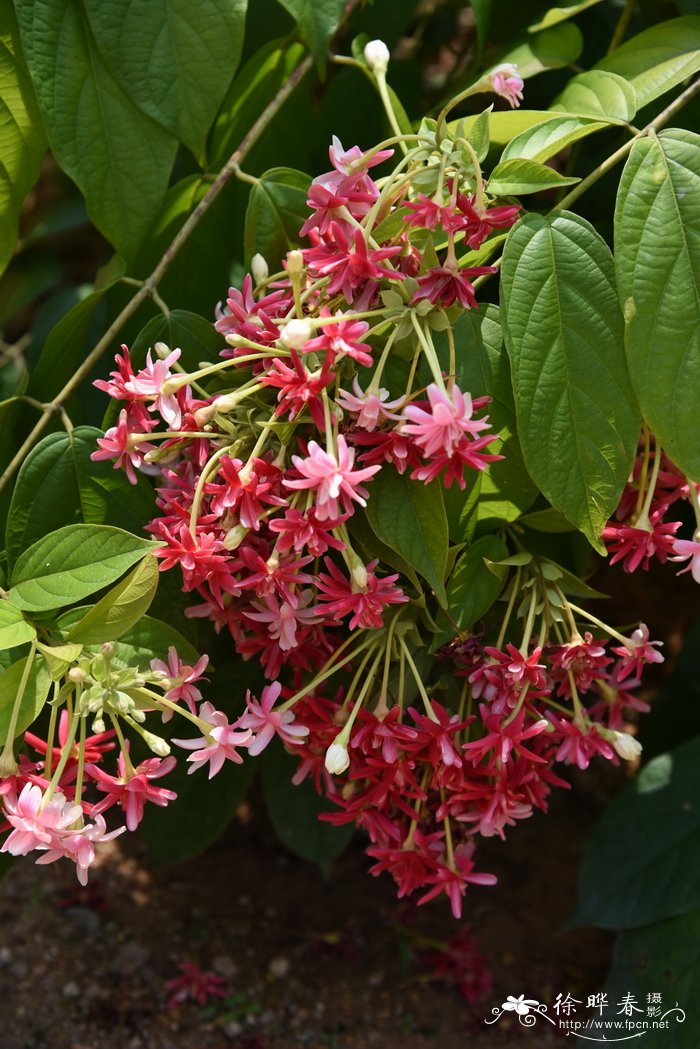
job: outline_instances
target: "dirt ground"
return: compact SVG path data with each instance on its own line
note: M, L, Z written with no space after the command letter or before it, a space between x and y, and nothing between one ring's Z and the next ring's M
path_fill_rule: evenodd
M482 850L482 868L499 874L497 888L469 887L464 918L477 936L494 988L477 1004L468 1004L456 989L435 978L417 949L422 937L446 941L459 929L444 901L419 908L397 901L390 878L370 878L360 841L338 862L331 878L326 881L315 867L292 856L276 842L255 799L245 805L225 838L201 857L173 870L155 869L131 840L112 844L83 891L66 864L38 868L27 862L16 863L3 882L0 900L0 994L3 1005L2 1049L308 1049L444 1049L554 1045L561 1039L552 1031L525 1029L507 1014L492 1027L484 1026L494 1006L521 994L552 1004L558 992L580 998L603 988L612 940L596 930L558 931L572 908L581 846L601 807L601 796L608 787L591 776L576 779L573 790L556 794L549 816L536 816L515 830L506 845L489 841ZM167 983L187 959L225 978L229 997L206 1010L192 1001L169 1008Z

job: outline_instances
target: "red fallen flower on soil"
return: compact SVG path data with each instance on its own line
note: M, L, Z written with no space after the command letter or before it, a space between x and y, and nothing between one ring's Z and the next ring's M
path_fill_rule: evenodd
M430 965L435 976L456 987L467 1002L474 1004L491 992L493 987L491 974L486 964L479 941L473 934L470 926L464 926L451 941L445 945L442 949L423 954L424 961Z
M195 963L186 961L179 964L179 975L167 981L166 986L171 993L166 1002L167 1008L174 1008L186 1002L193 1002L201 1006L206 1004L210 998L226 998L230 992L226 979L212 972L205 972Z

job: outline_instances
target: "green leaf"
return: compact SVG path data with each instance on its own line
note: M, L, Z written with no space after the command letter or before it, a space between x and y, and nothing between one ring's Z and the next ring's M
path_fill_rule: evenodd
M636 142L621 178L615 215L615 256L619 293L625 319L625 343L632 382L644 416L657 439L680 469L700 481L700 447L697 440L698 390L700 386L700 328L698 321L700 254L700 137L684 130L673 130Z
M574 528L571 524L564 516L561 512L551 507L545 509L528 513L521 517L519 523L537 531L548 533L570 532Z
M182 142L201 160L207 134L238 64L242 48L247 0L199 0L195 6L188 0L150 0L146 5L140 0L83 0L90 28L101 57L110 73L119 83L131 102Z
M700 787L700 738L696 737L673 751L660 755L647 764L636 779L609 806L590 837L580 872L577 909L569 924L592 924L605 928L634 928L683 914L700 906L700 881L697 874L700 861L700 808L697 803Z
M196 370L202 362L214 363L220 359L220 352L225 346L223 338L215 329L212 322L192 312L177 309L171 311L167 316L159 315L151 319L139 333L131 347L131 359L136 362L145 358L145 353L159 341L163 342L172 349L179 348L182 352L179 363L188 370Z
M36 718L41 711L47 698L51 684L51 679L42 656L37 654L33 658L32 665L26 683L15 728L15 738L22 734ZM0 673L0 745L4 744L7 738L14 705L29 657L28 655Z
M1 599L0 604L0 650L6 650L36 639L36 630L30 623L25 620L22 611L6 599Z
M638 108L642 108L700 70L700 16L689 15L655 25L627 41L612 53L597 63L596 68L613 72L627 80L636 90Z
M137 623L147 611L150 606L157 589L159 575L157 559L152 555L147 555L129 574L126 578L104 596L68 633L66 640L79 642L83 644L97 644L118 639Z
M348 845L354 830L352 824L337 827L318 819L322 813L338 810L316 793L311 780L306 779L296 787L291 781L299 762L280 747L269 747L261 759L263 791L270 821L280 841L296 854L307 860L318 863L325 875L329 874L333 863Z
M378 538L404 557L429 584L442 604L446 602L444 580L447 563L448 541L448 526L439 480L424 485L392 470L386 469L373 479L366 512L368 519Z
M154 516L153 491L143 477L135 486L130 485L123 472L114 470L111 462L92 462L90 456L98 447L96 442L103 432L91 427L77 427L70 433L57 433L47 436L29 453L18 475L10 507L6 531L8 561L11 566L22 551L49 532L64 525L81 522L88 524L111 524L136 532Z
M700 998L700 909L690 913L638 929L623 932L616 941L611 968L606 987L610 1001L619 1004L624 995L633 994L641 1008L651 990L661 993L662 1007L656 1023L668 1012L666 1019L657 1027L650 1026L644 1032L642 1044L650 1049L667 1049L672 1044L674 1049L697 1049L697 1029L689 1010Z
M519 436L528 471L550 503L582 530L599 552L604 552L600 532L619 501L636 450L640 421L628 376L622 340L622 320L615 291L612 255L602 239L585 220L564 211L548 217L530 214L521 219L506 241L502 270L503 316L506 341L511 358Z
M59 681L82 653L82 644L67 643L48 645L38 642L37 648L43 656L52 681Z
M532 128L545 123L552 119L552 112L546 111L516 109L514 110L500 110L492 112L489 119L489 126L490 146L494 148L505 145L518 135ZM454 136L460 127L468 138L480 115L476 115L448 122L448 130Z
M300 42L275 39L268 42L254 54L235 77L226 95L212 130L210 146L211 164L214 169L220 168L236 149L259 115L286 82L303 59L305 48Z
M577 116L558 116L525 130L510 140L502 154L501 161L516 158L522 158L543 162L565 149L569 148L573 143L599 130L603 130L609 126L609 122Z
M14 567L11 578L10 600L18 607L31 611L50 610L75 602L113 582L134 564L144 558L157 544L110 526L76 524L59 529L45 536L21 554Z
M468 140L474 151L479 161L483 161L487 157L490 145L489 130L489 125L493 107L491 106L479 114L469 131ZM466 158L468 163L471 158Z
M528 28L528 32L533 33L550 27L575 16L582 11L601 2L601 0L570 0L560 6L553 6L535 23L531 24Z
M594 69L574 77L568 84L551 108L571 114L578 114L606 119L610 121L629 122L634 118L638 108L635 88L626 79L612 72Z
M490 194L497 196L523 195L553 188L559 188L579 182L579 178L563 176L552 168L533 160L519 159L506 159L498 164L490 176L487 187Z
M166 189L177 146L176 139L138 108L111 74L98 49L81 5L68 0L15 0L24 53L33 81L52 149L60 166L77 184L85 197L89 216L121 254L129 256L138 246Z
M480 483L478 502L476 506L476 521L495 521L506 523L516 519L530 506L537 493L537 489L528 475L517 435L510 366L503 339L498 307L489 304L463 314L453 327L457 353L456 379L460 388L471 393L472 397L491 396L488 412L493 432L500 438L488 447L488 451L503 455L504 459L490 464L474 480ZM438 333L434 338L443 365L449 369L445 338ZM463 496L465 515L470 513L469 500Z
M30 77L22 61L19 35L12 0L0 0L0 274L14 253L17 241L19 214L25 195L37 179L42 156L46 147L46 140Z
M184 661L194 664L200 655L190 642L169 624L152 617L144 616L114 643L114 660L126 666L133 666L146 670L154 657L166 661L169 647L173 646ZM71 629L78 620L69 613L60 618L59 625L69 625Z
M346 0L278 0L295 20L302 36L313 55L320 73L324 74L327 56L327 46L339 23L346 4Z
M507 557L507 548L502 539L494 535L486 535L474 542L460 559L447 584L447 597L449 617L440 611L436 621L441 630L430 647L433 651L453 639L458 630L466 631L484 615L497 599L507 574L505 569L496 574L488 568L486 561L498 562Z
M579 28L573 23L565 23L539 32L502 57L499 62L517 64L519 76L526 79L549 69L554 69L569 65L579 60L583 47L583 37Z
M492 17L492 0L470 0L470 5L473 13L477 34L477 38L478 56L480 57L488 41Z
M299 244L299 229L309 214L306 200L311 178L302 172L289 168L279 168L269 169L252 188L246 211L244 245L245 256L248 261L257 252L263 256L272 270L278 269L288 250Z

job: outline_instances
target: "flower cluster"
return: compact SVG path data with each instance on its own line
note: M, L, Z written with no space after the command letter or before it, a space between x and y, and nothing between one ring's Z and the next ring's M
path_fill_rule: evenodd
M652 560L689 563L680 572L690 571L695 581L700 583L700 486L686 478L646 431L628 481L613 519L606 526L603 536L611 556L610 564L621 562L625 571L632 572L640 568L647 570ZM685 501L692 506L696 522L693 536L689 539L679 537L677 533L683 526L682 520L671 520Z

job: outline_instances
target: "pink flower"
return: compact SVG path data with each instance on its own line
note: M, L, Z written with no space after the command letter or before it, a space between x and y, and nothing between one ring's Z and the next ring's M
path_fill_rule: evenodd
M150 400L154 398L154 407L172 429L178 429L181 422L181 410L175 394L164 394L163 387L171 377L170 365L178 360L181 354L181 349L175 349L164 359L159 358L153 363L150 349L147 354L145 367L124 384L125 391L139 398Z
M343 175L352 175L363 174L370 168L378 165L393 156L394 150L390 149L378 151L369 156L356 145L345 151L338 137L333 135L332 144L329 148L329 157L334 168Z
M291 480L285 479L283 483L286 487L299 490L315 489L315 507L317 520L322 521L341 515L341 503L346 511L350 513L353 500L365 507L368 492L359 485L373 476L381 468L376 465L353 471L355 450L349 447L343 435L337 437L337 458L322 449L315 440L308 443L308 457L292 456L292 461L302 479Z
M342 292L348 304L354 301L357 290L369 281L375 282L385 278L397 280L401 278L402 274L379 264L401 252L401 246L377 249L368 248L362 230L346 231L338 222L332 222L324 242L304 251L304 257L311 273L320 277L330 277L326 292L331 296Z
M344 516L336 520L330 519L319 522L312 507L305 514L294 508L289 508L284 517L271 519L268 526L272 532L279 534L276 548L282 553L292 549L299 553L306 547L314 557L322 555L331 547L337 550L344 550L345 544L331 534L331 530L348 518Z
M469 268L446 265L439 267L433 267L417 279L419 288L412 297L412 304L425 298L435 305L439 304L446 308L458 302L467 310L478 306L474 288L469 278L496 272L496 267L483 266Z
M247 709L237 722L240 727L255 731L255 737L248 747L249 755L255 756L261 753L276 734L288 745L300 745L309 733L309 729L305 726L296 723L292 710L283 711L273 711L273 707L281 692L281 685L276 682L263 689L259 703L253 698L249 689L246 696Z
M512 63L502 63L491 71L489 75L490 88L497 94L507 100L512 108L518 107L523 97L524 82L518 74L518 67Z
M100 450L91 453L90 458L94 461L115 459L114 468L118 469L124 467L129 481L133 486L138 482L134 467L139 468L144 464L144 457L147 452L155 449L155 445L144 442L136 442L130 430L127 409L121 409L118 425L106 431L104 437L96 439Z
M265 596L265 609L257 602L252 603L253 611L244 611L243 615L248 619L267 624L270 638L276 641L282 651L290 651L299 645L298 633L299 629L320 621L316 611L307 607L312 598L311 591L305 591L295 604L279 599L272 593Z
M268 345L276 343L280 336L280 331L273 318L283 316L286 312L291 300L287 290L279 290L262 297L256 301L253 294L252 276L247 274L241 290L230 288L225 308L217 307L217 319L214 326L217 331L225 335L238 335L259 344ZM227 357L251 353L247 347L223 351L222 356Z
M656 649L664 643L657 641L649 641L649 631L647 626L642 623L639 628L633 631L631 637L620 646L611 648L613 652L621 657L614 670L615 681L620 682L631 676L636 677L640 676L644 665L652 663L660 663L664 661L664 656Z
M403 419L400 427L401 433L412 435L416 444L426 456L442 454L450 456L465 433L475 434L489 426L487 420L473 420L473 402L470 393L464 393L454 384L449 392L439 388L436 383L428 385L429 411L415 403L407 405L403 410Z
M379 562L375 559L366 566L364 583L360 583L355 577L349 581L329 558L324 558L328 573L319 573L318 580L319 600L325 604L321 607L337 621L352 612L349 624L351 630L361 627L371 627L380 628L382 624L382 614L384 606L404 602L408 599L399 588L393 585L399 574L393 574L380 579L374 573L374 569Z
M369 329L368 323L361 320L345 320L341 311L336 313L337 321L329 324L324 324L319 335L305 344L304 352L330 353L333 358L346 356L353 359L363 366L370 366L373 362L370 345L359 341ZM327 317L331 315L329 310L325 307L320 310L320 317Z
M383 388L379 389L378 393L364 392L360 386L356 375L353 381L354 395L340 388L335 402L343 409L348 412L357 413L356 424L366 430L371 432L377 427L380 417L396 419L391 410L400 407L404 400L403 396L393 401L388 401L389 391Z
M198 738L185 740L173 738L172 742L185 749L195 751L186 760L192 763L189 774L208 763L210 765L209 780L220 771L225 761L230 760L240 765L244 760L237 752L236 747L247 747L253 736L250 730L238 731L238 724L229 724L226 714L215 709L211 703L205 701L200 710L200 722L206 723L206 735Z
M491 208L477 207L475 195L467 195L459 193L457 197L457 205L461 214L461 220L459 228L464 230L465 236L468 246L474 250L478 249L485 239L496 229L508 228L516 222L521 209L519 205L496 206Z
M126 814L126 825L129 831L134 832L143 818L146 801L164 808L171 801L177 798L176 792L165 788L153 786L151 780L160 778L172 771L176 764L176 759L172 756L162 759L155 757L144 760L130 774L127 769L123 753L120 753L118 760L118 777L113 777L94 765L87 765L86 770L94 781L98 789L108 796L94 807L93 812L98 815L117 803Z
M100 815L96 815L94 823L83 826L64 837L59 846L47 852L36 860L37 864L44 865L64 857L73 861L76 865L76 874L81 885L86 886L88 879L88 870L95 858L95 845L110 841L124 832L126 828L122 827L107 833L105 819Z
M4 810L7 819L13 829L3 844L0 850L15 856L24 855L35 849L45 850L58 848L72 825L83 818L82 805L68 802L63 794L56 792L48 802L44 803L44 793L38 785L26 783L16 801L12 801L10 796L6 796Z
M674 539L672 545L675 556L670 557L670 561L681 562L689 559L689 564L677 574L682 574L687 571L690 571L696 583L700 583L700 539L697 534L694 540L690 540Z
M192 713L196 713L196 705L202 698L201 693L193 684L198 681L203 680L203 673L209 663L209 657L205 655L201 656L194 666L185 665L174 647L170 646L168 650L167 664L161 660L155 659L151 660L150 666L153 671L162 673L165 677L168 688L165 694L165 698L175 703L182 699ZM173 712L164 712L163 721L169 720Z
M651 559L655 557L663 564L671 553L679 553L676 544L675 533L680 526L680 522L665 522L656 514L651 514L651 529L639 528L624 524L620 525L609 522L602 534L608 549L612 556L610 560L611 566L621 560L625 571L632 572L641 566L644 570L648 570ZM686 556L690 556L693 551L684 551Z

